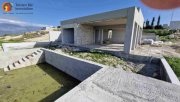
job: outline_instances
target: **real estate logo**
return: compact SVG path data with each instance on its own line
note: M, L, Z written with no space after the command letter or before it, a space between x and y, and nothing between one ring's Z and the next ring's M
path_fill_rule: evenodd
M12 10L13 4L9 2L4 2L2 5L2 10L5 12L10 12Z

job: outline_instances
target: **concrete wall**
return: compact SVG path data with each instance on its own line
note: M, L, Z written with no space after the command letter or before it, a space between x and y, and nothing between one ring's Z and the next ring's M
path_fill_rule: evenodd
M87 25L83 25L79 24L78 27L75 28L75 45L80 45L93 44L94 42L94 30L93 26Z
M160 68L160 72L162 80L175 84L180 85L180 81L178 79L176 75L168 63L165 58L161 58L160 61L161 67Z
M108 32L110 28L112 31L112 38L110 39L109 40L111 40L111 42L116 44L123 43L124 43L125 30L126 29L119 25L113 25L111 26L103 26L95 27L95 29L97 29L102 30L103 28L103 35L102 39L103 37L103 41L108 40L108 35ZM102 37L100 36L96 36L96 37ZM100 33L98 32L96 32L96 34L97 35L97 33Z
M74 39L75 35L74 31L75 33L74 28L65 28L67 29L63 29L63 37L62 35L63 39L63 43L70 44L74 44Z
M77 58L63 54L60 54L56 52L49 50L43 49L45 53L45 61L49 64L55 67L77 79L81 81L85 80L87 78L103 67L103 65L88 61Z
M3 43L2 46L4 52L8 52L10 50L14 50L27 49L39 47L47 47L48 46L50 42L24 42L20 43Z
M49 31L49 41L54 41L61 42L62 40L62 38L61 31Z
M27 55L31 54L32 53L38 49L39 48L34 48L36 49L29 49L17 50L5 52L0 52L0 68L4 68L8 66L10 64L11 64L16 61L26 56Z
M180 21L171 21L170 24L170 29L176 30L174 29L180 29Z
M62 28L63 32L62 41L63 44L68 44L68 43L77 45L81 45L92 44L94 43L94 31L93 26L88 25L84 25L73 23L75 24L71 24L63 25ZM74 29L73 33L72 30L69 29ZM72 32L74 35L75 36L72 36ZM71 40L74 40L74 43L72 43L73 41Z
M128 12L127 18L126 31L125 36L124 51L126 53L131 53L131 50L134 50L139 45L141 37L142 37L142 31L144 20L144 18L142 12L140 8L136 8L134 9L129 9Z
M153 39L155 41L159 40L158 39L158 37L153 33L143 33L142 38L141 40L146 39Z
M112 34L113 32L112 37L112 43L124 43L124 41L125 29L113 29Z

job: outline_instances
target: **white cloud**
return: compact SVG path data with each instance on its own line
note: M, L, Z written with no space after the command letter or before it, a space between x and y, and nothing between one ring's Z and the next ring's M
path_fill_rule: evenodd
M22 26L32 26L43 27L47 27L51 25L49 25L39 24L26 22L22 21L15 20L11 19L0 18L0 23L5 23L12 24L16 24Z

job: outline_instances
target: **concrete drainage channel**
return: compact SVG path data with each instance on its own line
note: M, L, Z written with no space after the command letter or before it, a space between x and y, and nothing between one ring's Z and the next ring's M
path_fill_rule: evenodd
M49 64L79 80L83 82L82 83L63 96L58 99L57 102L66 102L67 100L72 101L72 100L68 98L70 96L75 97L71 99L79 99L79 96L71 96L76 92L80 95L83 93L77 90L84 90L84 88L89 90L89 94L88 92L82 95L82 97L86 97L83 95L87 94L87 96L96 97L97 96L90 96L90 92L95 92L101 89L95 89L98 87L102 87L100 88L104 90L104 88L103 87L109 88L105 86L100 85L112 84L117 81L121 79L124 81L124 79L130 80L134 81L134 80L138 81L138 80L143 82L143 86L144 85L150 89L153 88L157 86L164 88L168 87L167 88L167 91L172 94L173 93L170 87L176 88L176 86L172 85L175 84L180 85L179 81L174 73L168 64L165 60L166 59L161 59L160 62L161 68L160 66L161 77L162 75L164 81L171 82L169 83L150 78L144 76L126 72L119 69L109 68L107 67L109 66L104 66L104 65L89 61L74 57L65 54L61 54L51 50L45 49L40 49L27 56L24 57L11 64L5 68L3 69L6 71L17 69L23 67L40 63L45 62ZM104 93L105 95L105 92L101 90L99 93L103 96ZM135 84L141 84L139 83L132 82L135 83L130 86L130 87L134 87ZM114 98L110 95L106 94L105 96L112 98ZM103 83L99 83L97 80L100 80L102 79ZM179 96L177 95L180 95L175 93L174 97ZM131 84L128 82L124 82L124 84ZM94 89L88 89L92 87L97 87ZM121 86L118 81L118 87ZM93 82L92 83L92 79L97 81ZM108 83L111 82L111 78L113 81L112 83ZM97 98L93 100L100 100ZM112 73L116 73L113 75L111 76ZM156 91L160 90L161 91L161 89L157 89ZM113 93L117 90L115 90L111 93ZM90 84L93 83L94 82L96 84ZM133 77L129 77L129 75L131 76ZM114 78L115 79L112 79L113 76ZM148 85L153 84L150 86ZM179 89L176 90L180 90L180 87ZM127 76L127 77L124 76L128 75ZM172 83L174 83L173 84L169 84ZM157 94L161 94L161 92L160 93ZM164 94L163 91L162 94ZM88 86L89 83L89 88Z

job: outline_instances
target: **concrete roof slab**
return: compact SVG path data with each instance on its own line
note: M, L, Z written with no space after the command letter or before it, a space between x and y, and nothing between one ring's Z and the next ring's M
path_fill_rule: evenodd
M136 9L136 7L131 7L127 8L117 10L111 11L110 11L102 13L92 15L76 18L67 20L61 21L61 25L76 23L80 24L86 22L99 21L104 20L115 19L123 17L127 17L128 13L129 10Z

